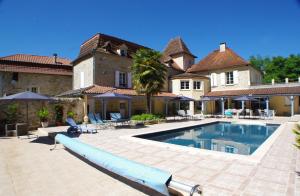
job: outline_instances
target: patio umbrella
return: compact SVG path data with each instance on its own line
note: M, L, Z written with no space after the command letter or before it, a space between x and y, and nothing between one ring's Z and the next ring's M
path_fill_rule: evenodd
M53 98L49 97L36 93L30 92L31 91L27 91L23 92L0 98L0 101L25 101L26 103L26 118L28 124L28 102L31 101L50 101L54 100Z
M241 96L234 99L234 100L238 101L242 101L242 108L244 111L244 102L247 101L258 101L258 100L250 96Z
M179 95L174 98L173 99L173 100L184 101L196 101L194 99L181 95Z
M128 96L121 94L113 92L108 92L98 95L94 96L94 98L98 98L102 99L103 109L103 118L106 119L106 105L105 105L103 100L106 99L113 99L128 100L128 115L131 116L131 107L130 100L133 99L129 96Z
M104 98L108 99L106 98L111 99L124 99L129 100L127 99L132 99L131 97L121 94L113 92L108 92L98 95L94 96L95 98L99 98L106 99Z

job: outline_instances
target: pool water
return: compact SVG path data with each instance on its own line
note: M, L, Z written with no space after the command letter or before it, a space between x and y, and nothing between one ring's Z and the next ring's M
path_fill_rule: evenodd
M242 124L226 122L216 122L192 127L155 133L146 134L137 136L136 137L157 141L191 147L211 150L237 154L250 155L280 126L279 125L271 124L263 125L265 124Z

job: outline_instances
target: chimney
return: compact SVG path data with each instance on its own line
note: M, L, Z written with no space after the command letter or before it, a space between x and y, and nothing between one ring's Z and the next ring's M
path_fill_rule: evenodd
M285 83L289 83L289 79L287 78L285 78Z
M53 54L54 58L54 63L57 64L57 55L58 57L57 53L55 53Z
M275 83L275 79L272 79L272 85L276 84Z
M225 52L226 48L226 43L224 42L219 44L221 45L220 46L219 51L221 52Z

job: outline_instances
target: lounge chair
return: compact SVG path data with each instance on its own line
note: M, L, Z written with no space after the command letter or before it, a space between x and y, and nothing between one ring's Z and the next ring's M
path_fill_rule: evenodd
M129 121L128 119L122 119L121 114L119 113L110 113L111 121L112 122L117 123L115 124L120 123L122 124L125 123Z
M103 119L101 118L99 113L97 113L94 115L96 123L101 126L105 128L107 128L107 127L111 125L109 124L108 121L101 120Z
M76 123L72 118L68 117L66 120L66 123L70 126L67 131L68 135L70 132L71 134L74 133L79 133L77 132L81 133L86 132L88 133L91 132L89 133L98 132L94 129L88 128L87 125L80 125L76 124Z
M184 110L177 110L177 112L178 116L182 117L186 119L188 118L188 116Z
M225 117L230 118L234 117L233 116L233 112L229 109L227 111L226 109L224 115L225 113Z

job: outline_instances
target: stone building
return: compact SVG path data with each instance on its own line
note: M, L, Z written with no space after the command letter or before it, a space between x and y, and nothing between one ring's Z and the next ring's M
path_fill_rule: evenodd
M50 96L54 96L72 88L72 69L71 62L69 59L57 57L56 55L52 57L21 54L17 54L13 55L7 56L0 58L0 97L26 91L30 91ZM29 109L29 117L34 125L39 123L36 113L37 111L44 103L31 102ZM22 121L25 122L25 110L24 103L20 101L19 105L18 116L18 121ZM6 118L4 113L8 103L0 103L1 105L0 119L4 119ZM53 120L53 115L50 119Z

